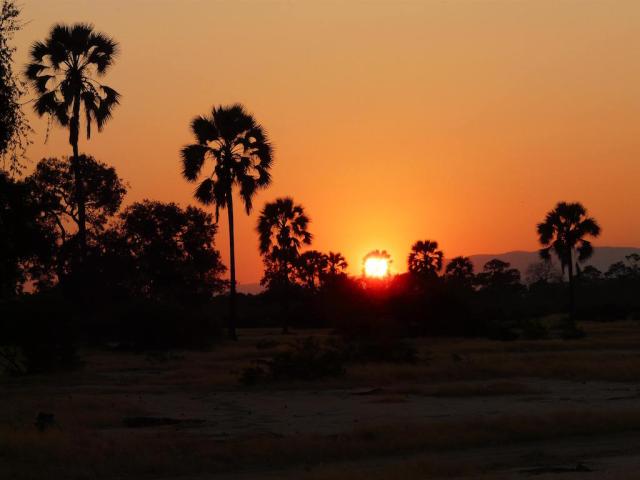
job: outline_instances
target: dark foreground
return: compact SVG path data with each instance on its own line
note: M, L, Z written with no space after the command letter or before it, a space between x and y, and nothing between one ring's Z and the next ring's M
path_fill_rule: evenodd
M218 345L210 352L174 352L152 355L93 350L81 352L85 367L75 372L0 379L0 478L17 479L65 478L268 479L502 478L637 478L640 465L640 324L619 322L584 325L588 338L573 341L553 340L498 342L485 340L417 339L418 361L414 364L362 363L349 366L345 376L310 382L268 382L246 387L238 382L243 368L283 347L295 337L267 330L241 331L241 342ZM315 331L311 334L324 337L329 333Z

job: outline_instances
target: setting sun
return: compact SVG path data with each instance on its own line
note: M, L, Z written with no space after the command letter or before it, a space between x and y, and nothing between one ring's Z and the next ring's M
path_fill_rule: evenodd
M366 277L381 278L385 277L388 273L389 267L389 263L388 259L381 257L370 257L365 260L364 266L364 270Z

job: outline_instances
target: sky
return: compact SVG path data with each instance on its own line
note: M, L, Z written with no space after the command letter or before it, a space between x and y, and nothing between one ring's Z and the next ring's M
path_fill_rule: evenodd
M535 226L559 200L581 201L604 229L595 245L640 246L640 3L636 0L492 0L342 0L228 0L22 0L24 28L15 37L18 65L26 63L30 43L44 39L53 23L89 22L121 43L120 55L103 82L122 93L122 103L103 132L81 141L79 150L115 167L129 185L126 204L148 198L192 205L194 186L180 178L180 147L193 141L188 127L193 116L209 113L211 106L242 102L265 128L275 147L272 187L257 194L251 216L237 211L236 228L238 283L259 282L262 271L255 225L262 205L285 194L304 206L310 218L315 250L343 252L354 275L361 272L363 257L372 249L386 249L393 257L392 271L405 271L408 251L415 240L437 240L447 256L537 249ZM71 155L67 132L54 126L46 143L47 121L29 114L35 133L28 153L31 169L41 157ZM216 242L228 266L228 230L222 215Z

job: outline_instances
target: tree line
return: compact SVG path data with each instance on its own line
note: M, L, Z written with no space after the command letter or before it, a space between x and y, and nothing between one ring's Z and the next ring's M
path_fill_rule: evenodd
M19 298L26 288L39 294L59 296L71 305L78 318L96 317L96 305L130 305L141 300L178 307L172 313L184 317L184 308L214 311L217 318L226 318L229 338L235 339L238 316L247 324L261 322L256 318L277 318L286 332L293 321L328 325L331 319L357 325L357 318L385 318L408 330L463 334L485 334L495 319L532 315L536 289L547 288L546 298L558 299L542 313L566 307L568 331L576 331L576 285L636 280L640 263L635 256L613 266L604 276L592 267L580 267L593 253L592 241L602 229L580 203L559 202L537 226L541 261L530 273L540 278L525 287L520 272L496 258L476 273L469 257L454 257L447 262L436 240L415 241L407 258L407 273L379 280L347 276L347 260L337 251L324 253L311 249L310 219L303 206L286 196L267 203L260 210L256 227L258 247L263 259L265 293L257 300L243 296L239 306L236 285L235 215L241 210L250 215L256 193L270 185L274 153L267 131L242 104L213 106L208 114L196 116L190 124L193 142L177 150L184 180L195 184L194 197L204 208L146 200L122 207L129 186L113 167L81 151L81 140L106 127L122 98L118 92L103 82L119 55L118 42L88 24L53 25L47 38L33 43L23 77L34 93L33 110L68 132L70 156L44 158L28 176L16 176L17 166L0 173L0 223L3 258L0 267L0 295L3 300ZM19 109L22 79L16 79L10 65L12 50L4 40L0 47L3 101L14 107L14 115L3 116L3 157L10 152L15 160L28 128ZM220 210L226 210L229 229L229 275L215 244ZM16 29L17 10L5 1L0 28ZM566 290L561 278L553 279L550 258L556 256L569 281ZM143 309L131 321L163 314ZM373 251L370 256L389 257L385 251ZM123 318L133 314L120 312L111 317ZM256 302L265 302L269 308L256 307ZM549 284L562 294L550 293ZM433 327L424 327L428 317Z

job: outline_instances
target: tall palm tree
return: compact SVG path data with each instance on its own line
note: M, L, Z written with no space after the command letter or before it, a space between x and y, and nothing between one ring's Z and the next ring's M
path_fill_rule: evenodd
M312 235L308 230L309 219L305 213L303 207L294 203L293 198L285 197L266 204L259 217L257 228L259 236L259 249L264 258L266 270L264 281L271 288L280 292L286 302L292 282L291 276L294 272L295 265L300 255L299 251L302 246L311 244ZM287 314L284 314L283 333L288 332L288 323Z
M40 116L48 115L60 125L69 129L69 142L73 150L71 164L75 179L76 200L78 207L80 257L84 258L86 250L86 226L85 185L82 177L79 152L80 120L83 111L86 127L86 138L90 139L93 122L100 132L106 122L111 118L113 109L119 102L120 95L113 89L101 83L98 79L104 76L113 63L118 52L118 46L115 40L105 34L95 31L91 24L78 23L71 25L57 24L53 26L48 37L42 42L34 42L30 52L30 63L26 66L25 75L38 94L34 107L35 112Z
M265 131L241 104L213 107L211 116L197 116L190 124L196 143L185 146L181 152L184 178L190 182L199 182L194 195L201 202L206 205L215 204L216 222L219 216L219 210L226 207L228 215L230 251L230 290L229 335L231 339L237 339L235 322L236 280L235 255L233 190L237 186L247 215L251 213L253 197L258 189L268 186L271 180L269 171L272 164L272 148ZM208 160L212 168L203 174L203 167Z
M593 253L593 246L585 237L596 237L600 235L601 229L596 220L588 216L585 207L579 203L559 202L554 209L547 213L545 220L537 225L537 231L540 243L545 247L540 250L541 259L550 260L552 250L560 261L563 272L568 270L569 286L569 319L571 326L575 326L574 266L577 267L579 262L587 260Z
M411 251L408 257L408 271L423 277L435 277L442 268L443 262L443 252L438 249L438 244L436 241L426 240L424 241L418 241L412 246Z

